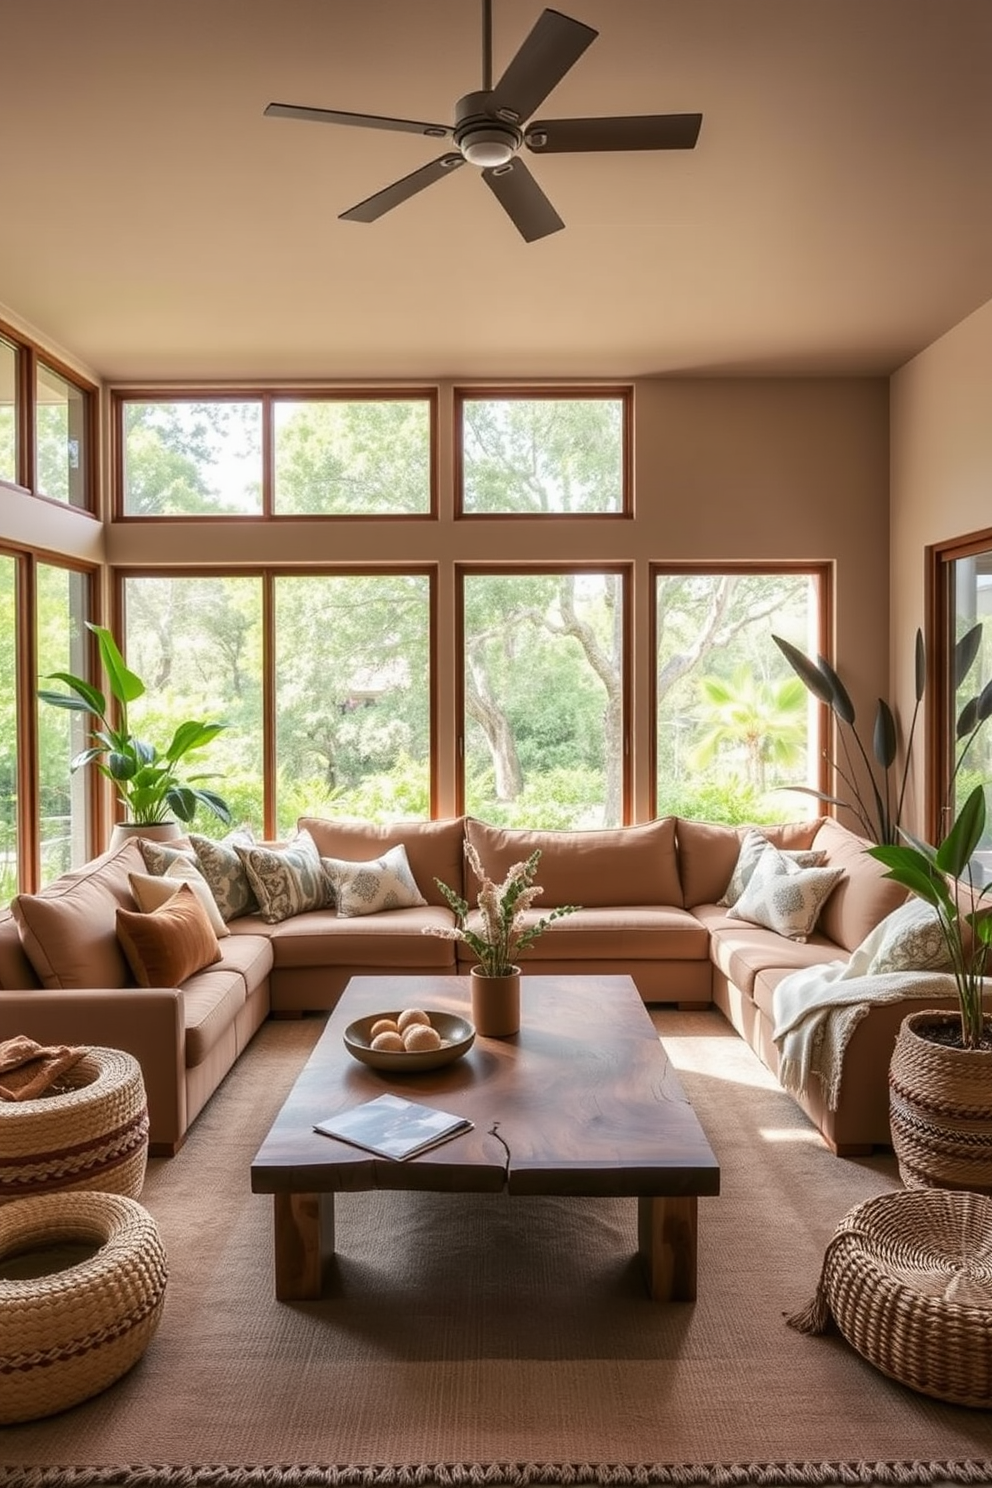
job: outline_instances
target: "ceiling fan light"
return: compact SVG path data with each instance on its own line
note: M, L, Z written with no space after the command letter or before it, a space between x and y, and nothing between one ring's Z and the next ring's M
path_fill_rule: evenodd
M484 168L491 168L505 164L512 159L515 152L514 144L508 138L505 130L482 127L468 132L459 139L459 146L465 159L471 164Z

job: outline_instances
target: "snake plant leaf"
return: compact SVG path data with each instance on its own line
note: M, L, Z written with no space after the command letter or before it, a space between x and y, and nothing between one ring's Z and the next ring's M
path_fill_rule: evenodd
M808 689L819 701L833 707L833 690L829 681L809 658L794 645L774 633L771 638Z
M823 657L818 655L817 660L818 668L827 680L831 690L830 702L834 712L841 721L853 727L856 720L854 705L845 686L831 664Z
M922 630L918 628L916 633L915 644L915 701L919 704L923 699L926 683L926 650Z
M876 760L883 769L889 769L895 760L897 751L897 732L894 718L890 706L882 699L878 699L873 736L873 749Z
M970 734L974 729L978 721L979 697L972 696L964 706L957 717L955 734L958 741Z
M957 689L964 680L971 668L980 648L983 630L983 622L978 622L963 636L957 642L954 649L954 684Z
M977 714L978 722L985 722L992 713L992 679L986 683L978 699Z

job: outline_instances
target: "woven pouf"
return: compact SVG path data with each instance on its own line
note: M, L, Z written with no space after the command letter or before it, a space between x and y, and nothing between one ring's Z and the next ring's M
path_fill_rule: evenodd
M138 1197L142 1191L147 1161L149 1129L146 1096L140 1065L133 1056L121 1050L93 1047L61 1079L59 1092L20 1102L0 1102L0 1204L45 1192L90 1189Z
M827 1248L816 1296L808 1308L787 1321L802 1332L823 1333L833 1321L847 1342L880 1371L916 1391L960 1406L992 1407L992 1197L965 1191L914 1189L881 1195L852 1209L838 1227Z
M28 1280L0 1280L0 1425L45 1417L86 1400L118 1379L139 1360L158 1326L164 1303L167 1273L165 1253L156 1224L144 1207L129 1196L87 1192L48 1194L13 1202L0 1209L0 1263L29 1251L71 1244L98 1245L96 1253L78 1264Z

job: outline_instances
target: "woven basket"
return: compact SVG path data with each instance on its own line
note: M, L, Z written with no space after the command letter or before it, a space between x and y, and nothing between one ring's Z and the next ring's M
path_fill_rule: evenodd
M67 1244L99 1245L95 1254L77 1265L29 1280L0 1280L0 1425L45 1417L82 1401L111 1385L138 1361L158 1326L164 1304L167 1273L165 1254L155 1221L137 1201L122 1195L83 1192L39 1195L0 1208L0 1262L29 1251Z
M992 1193L992 1051L955 1049L926 1036L927 1030L958 1022L956 1014L927 1010L907 1015L900 1027L889 1066L890 1128L901 1179L907 1188L928 1186L967 1189L975 1192Z
M92 1189L138 1197L142 1191L147 1160L149 1126L145 1090L140 1066L133 1056L121 1050L93 1047L64 1075L58 1093L20 1102L0 1102L0 1204L54 1190Z
M992 1197L961 1191L918 1189L885 1194L853 1208L844 1218L827 1247L817 1293L811 1305L787 1321L801 1332L823 1333L833 1321L849 1345L883 1373L920 1393L962 1406L992 1408Z

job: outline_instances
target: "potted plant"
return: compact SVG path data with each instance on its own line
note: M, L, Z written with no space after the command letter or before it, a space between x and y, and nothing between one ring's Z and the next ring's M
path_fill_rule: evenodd
M127 707L147 692L144 682L127 667L112 634L106 627L86 622L96 637L110 695L116 705L116 724L110 719L110 705L104 693L84 679L67 672L54 672L45 679L65 683L70 692L39 689L38 698L53 706L87 714L97 721L89 734L93 742L73 758L69 766L72 773L92 763L111 782L126 815L126 826L157 827L176 819L188 824L201 804L227 824L231 819L230 809L221 796L197 783L211 777L191 774L184 782L177 770L179 763L211 742L228 724L220 722L187 721L179 725L163 751L131 731Z
M928 1010L909 1015L901 1025L890 1065L890 1126L901 1175L907 1187L942 1186L992 1193L992 1018L986 1010L987 971L992 950L992 904L982 905L992 886L975 883L974 854L984 835L987 814L983 786L975 786L946 837L937 848L904 833L904 843L875 845L867 851L885 866L889 877L932 906L941 927L959 1003L957 1013Z
M501 885L496 885L486 874L474 844L465 842L465 855L479 882L477 929L469 925L470 904L438 878L434 880L456 916L456 927L425 927L424 933L466 942L478 958L478 965L471 968L473 1022L482 1036L509 1036L519 1030L519 968L515 958L555 920L578 910L579 905L558 906L524 929L524 913L544 890L533 883L541 853L537 848L526 861L512 865Z
M857 817L862 833L875 844L898 843L916 726L926 682L926 655L922 632L917 630L915 641L915 700L904 750L901 775L896 772L899 732L894 711L884 699L878 699L872 735L870 755L859 731L856 712L846 686L830 663L819 654L814 661L780 635L771 637L810 692L830 708L839 725L838 734L844 758L841 764L824 751L825 758L849 793L846 799L803 786L792 787L830 805L845 807ZM963 707L956 722L956 741L961 745L948 786L948 800L964 760L982 727L992 713L992 679ZM956 643L954 658L954 690L962 685L976 659L982 639L983 624L979 621ZM858 782L859 773L866 782L863 790Z

